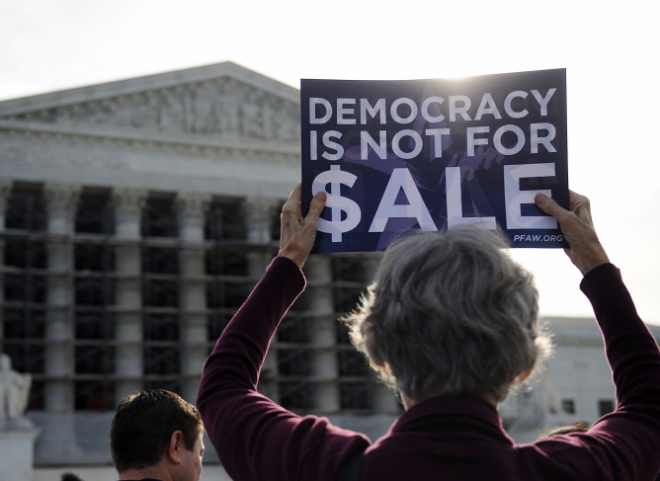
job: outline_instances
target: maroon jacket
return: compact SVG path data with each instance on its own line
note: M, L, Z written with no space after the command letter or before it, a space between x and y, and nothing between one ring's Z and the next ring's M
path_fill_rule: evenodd
M279 406L256 391L261 366L271 340L280 321L305 286L304 276L293 262L285 258L275 258L260 282L226 328L206 363L199 391L198 406L210 438L228 474L236 481L336 481L344 462L354 453L366 449L361 480L380 481L588 480L607 480L618 481L653 480L660 469L660 355L656 343L639 317L617 269L611 264L600 266L585 275L581 287L593 304L604 338L617 389L617 409L596 422L588 432L554 436L531 444L516 445L504 431L496 408L482 399L470 396L440 396L416 404L395 422L388 433L373 444L364 435L333 426L326 418L311 416L301 417Z

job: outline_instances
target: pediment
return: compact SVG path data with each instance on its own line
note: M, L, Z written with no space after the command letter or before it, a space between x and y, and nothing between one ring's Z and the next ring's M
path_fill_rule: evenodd
M276 141L291 143L299 140L300 132L299 96L298 90L229 62L219 64L87 87L20 99L0 102L0 127L39 129L68 134L101 134L105 136L152 139L180 139L218 142L247 140Z

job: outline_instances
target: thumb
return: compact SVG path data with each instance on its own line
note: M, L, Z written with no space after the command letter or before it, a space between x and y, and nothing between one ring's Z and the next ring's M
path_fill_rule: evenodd
M560 206L555 200L542 193L538 193L535 197L535 202L538 207L544 212L551 215L557 219L561 223L566 216L570 212Z
M314 197L311 202L307 217L307 219L313 220L318 218L320 216L324 209L327 198L327 195L325 191L319 191Z

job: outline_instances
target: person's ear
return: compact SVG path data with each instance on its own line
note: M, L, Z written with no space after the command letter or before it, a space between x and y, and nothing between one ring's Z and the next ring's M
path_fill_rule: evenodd
M183 440L183 436L182 431L178 430L173 432L171 436L168 448L168 457L171 463L176 464L181 464L183 461L183 451L185 448Z

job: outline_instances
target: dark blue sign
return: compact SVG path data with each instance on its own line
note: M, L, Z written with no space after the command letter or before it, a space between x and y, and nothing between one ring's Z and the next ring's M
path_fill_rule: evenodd
M301 80L302 155L302 206L305 214L314 194L323 189L329 194L313 253L375 251L382 250L394 239L409 229L416 228L433 231L468 224L492 230L499 225L510 239L513 247L567 247L555 219L542 213L534 204L534 196L541 191L568 209L568 184L565 69L491 75L452 80L447 79L394 81Z

